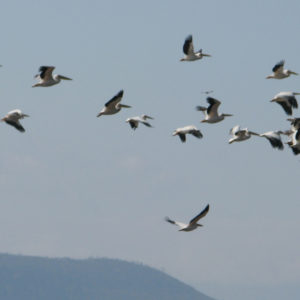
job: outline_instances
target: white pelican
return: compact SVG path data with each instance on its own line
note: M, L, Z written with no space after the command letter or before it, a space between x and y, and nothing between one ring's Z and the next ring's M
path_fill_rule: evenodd
M300 129L298 129L298 130L294 132L291 136L291 141L287 142L287 143L290 147L295 155L296 155L300 154Z
M19 131L21 132L25 132L25 130L19 121L19 120L24 118L25 117L29 117L29 115L22 113L18 108L7 113L5 117L0 120L3 121L10 125L14 127Z
M40 74L35 75L35 79L36 78L40 81L32 86L33 87L39 87L39 86L43 87L47 87L52 86L59 83L62 80L60 79L67 80L72 80L72 79L58 74L52 75L52 73L55 68L54 66L41 66L39 69Z
M204 210L197 215L197 216L190 220L189 224L186 224L169 219L169 217L166 217L165 220L170 223L176 225L180 227L179 231L191 231L203 226L204 225L198 224L196 223L207 214L209 210L209 205L207 205Z
M234 142L237 142L244 141L248 139L253 135L259 136L259 134L248 130L247 128L242 129L241 130L239 125L235 125L230 131L231 135L232 133L232 137L229 141L229 145L230 144Z
M122 101L123 93L124 93L122 89L118 94L117 94L111 99L106 103L104 107L97 116L98 117L100 117L102 115L110 115L118 113L121 109L122 107L129 108L132 106L125 105L120 103L121 99Z
M186 56L179 61L193 61L201 59L205 56L208 57L212 56L211 55L202 53L202 49L196 52L194 52L194 49L192 35L189 35L186 39L183 46L183 51L185 55Z
M272 70L273 72L272 74L266 77L266 79L272 79L270 78L278 79L282 79L288 77L292 74L294 75L298 75L299 74L290 70L284 69L284 65L285 61L283 60L282 60L276 64L273 68Z
M292 115L293 111L291 110L294 108L298 108L298 105L297 100L295 96L298 95L300 95L300 93L294 92L281 92L277 94L276 94L270 102L275 102L282 106L283 110L285 111L287 115Z
M125 121L130 124L131 127L134 131L137 127L138 128L139 123L141 123L148 127L152 127L152 125L145 120L149 119L153 119L153 118L147 115L143 114L143 115L135 117L129 118Z
M173 132L172 136L178 135L180 139L182 142L186 142L186 134L191 134L196 137L198 138L202 138L203 136L201 132L195 126L191 125L190 126L186 126L182 128L178 128Z
M221 102L211 97L207 97L207 102L210 104L208 108L202 106L198 106L197 105L196 110L204 112L205 116L205 119L200 122L215 123L222 121L225 117L230 116L234 116L231 114L223 114L219 115L218 112L218 107L220 106Z
M271 131L258 135L261 137L265 137L270 143L273 148L276 148L280 150L283 150L284 147L281 138L280 134L287 134L286 132L278 131Z

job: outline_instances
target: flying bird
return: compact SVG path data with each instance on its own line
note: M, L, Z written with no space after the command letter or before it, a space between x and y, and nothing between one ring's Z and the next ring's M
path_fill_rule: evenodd
M277 94L276 94L270 102L275 102L282 106L283 110L285 111L287 115L292 115L293 113L293 108L298 108L298 105L297 100L295 96L298 95L300 95L300 93L294 92L281 92Z
M196 223L202 218L205 217L209 210L209 205L207 205L203 211L202 211L196 216L192 219L190 220L189 224L186 224L169 219L169 217L166 217L165 220L170 223L176 225L180 227L179 231L192 231L198 228L204 226Z
M296 75L298 75L298 73L292 71L284 68L285 61L283 60L282 60L276 64L273 68L272 70L273 72L272 74L266 77L266 79L270 79L272 78L277 79L281 79L289 77L291 74Z
M135 117L129 118L125 121L130 124L131 128L134 130L138 128L139 123L141 123L148 127L152 127L152 126L148 121L147 123L147 119L153 119L153 118L147 115L143 114L143 115Z
M211 97L207 97L207 101L209 104L209 106L207 108L202 106L198 106L197 105L196 110L201 111L205 114L205 119L200 122L215 123L222 121L224 118L230 116L234 116L231 114L223 114L219 115L218 112L218 107L220 106L221 102L218 100Z
M253 135L259 136L259 134L248 130L247 128L241 129L239 125L235 125L230 131L230 135L231 133L232 137L229 141L229 144L231 144L234 142L238 142L247 140Z
M118 113L122 108L128 108L132 107L124 104L122 104L120 103L122 99L124 91L122 90L111 99L106 103L104 107L97 116L98 117L100 117L102 115L110 115Z
M192 35L189 35L186 39L183 46L183 51L185 55L186 56L179 61L193 61L201 59L204 57L208 57L212 56L208 54L203 54L202 49L198 50L200 51L194 52L193 40Z
M273 148L276 148L280 150L283 150L284 146L283 147L283 143L281 139L281 134L287 134L287 132L279 131L270 131L259 135L261 137L263 137L267 139L270 143Z
M19 131L21 132L25 132L25 130L19 121L21 119L26 118L24 117L29 117L29 115L22 113L18 108L7 113L5 117L0 120L3 121L10 125L14 127Z
M62 79L65 80L72 80L72 79L61 75L55 74L53 75L52 73L55 68L54 66L41 66L39 69L40 74L35 75L35 79L36 78L40 81L32 86L33 87L39 87L39 86L43 87L47 87L55 85L59 83Z
M174 136L178 135L180 139L182 142L186 142L186 134L191 134L196 137L198 138L202 138L203 136L201 132L195 126L191 125L190 126L186 126L182 128L178 128L174 131L172 135Z

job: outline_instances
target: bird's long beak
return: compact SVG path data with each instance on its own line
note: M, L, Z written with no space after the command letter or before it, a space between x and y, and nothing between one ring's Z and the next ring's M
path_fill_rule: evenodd
M186 59L182 58L181 57L180 61L184 61Z
M208 121L204 119L199 122L203 123Z
M120 107L129 108L131 108L131 106L123 104L120 104Z
M270 75L264 78L268 79L272 78Z
M291 71L290 70L290 74L296 75L300 75L298 73Z
M233 114L224 114L222 115L227 117L228 116L233 116Z
M295 92L292 94L296 95L300 95L300 93L299 92Z
M60 75L59 74L60 79L67 80L71 80L73 79Z
M271 101L270 99L270 102L274 102L275 100L276 99L272 99Z
M23 117L28 117L30 116L26 114L22 114Z
M211 55L207 54L202 54L202 56L211 57Z

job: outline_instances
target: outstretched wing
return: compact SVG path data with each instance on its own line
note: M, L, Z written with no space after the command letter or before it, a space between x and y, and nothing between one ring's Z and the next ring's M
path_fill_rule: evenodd
M25 130L21 124L17 121L7 120L5 120L6 123L16 128L17 130L21 132L25 132Z
M41 79L48 80L52 78L52 73L55 68L54 66L41 66L39 69L40 74L38 75Z
M286 113L288 115L292 115L292 107L289 101L289 105L287 102L283 101L277 101L277 102L283 109Z
M282 73L283 71L283 69L285 61L283 60L282 60L276 64L273 68L272 70L275 74L277 72Z
M122 99L124 91L122 90L111 99L106 103L105 104L106 107L111 106L116 106Z
M189 55L193 54L194 52L193 42L192 35L189 35L185 40L183 47L183 50L184 54Z
M204 210L200 212L197 216L192 219L191 219L189 224L196 223L208 213L209 209L209 203L204 209Z
M191 130L190 133L194 136L198 138L202 138L203 136L201 132L199 131L201 130Z
M186 142L186 135L182 133L177 134L179 135L180 139L182 142Z
M221 102L218 100L211 97L207 97L207 102L210 104L208 108L207 109L207 114L209 115L210 113L217 114L218 107L220 106Z

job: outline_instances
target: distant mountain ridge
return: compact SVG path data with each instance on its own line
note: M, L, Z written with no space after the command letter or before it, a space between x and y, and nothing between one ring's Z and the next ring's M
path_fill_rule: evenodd
M28 256L4 254L0 254L0 299L7 300L103 300L200 300L215 300L197 291L193 288L166 274L160 271L141 264L133 263L115 259L100 258L96 259L92 258L88 259L78 260L66 258L48 258Z

